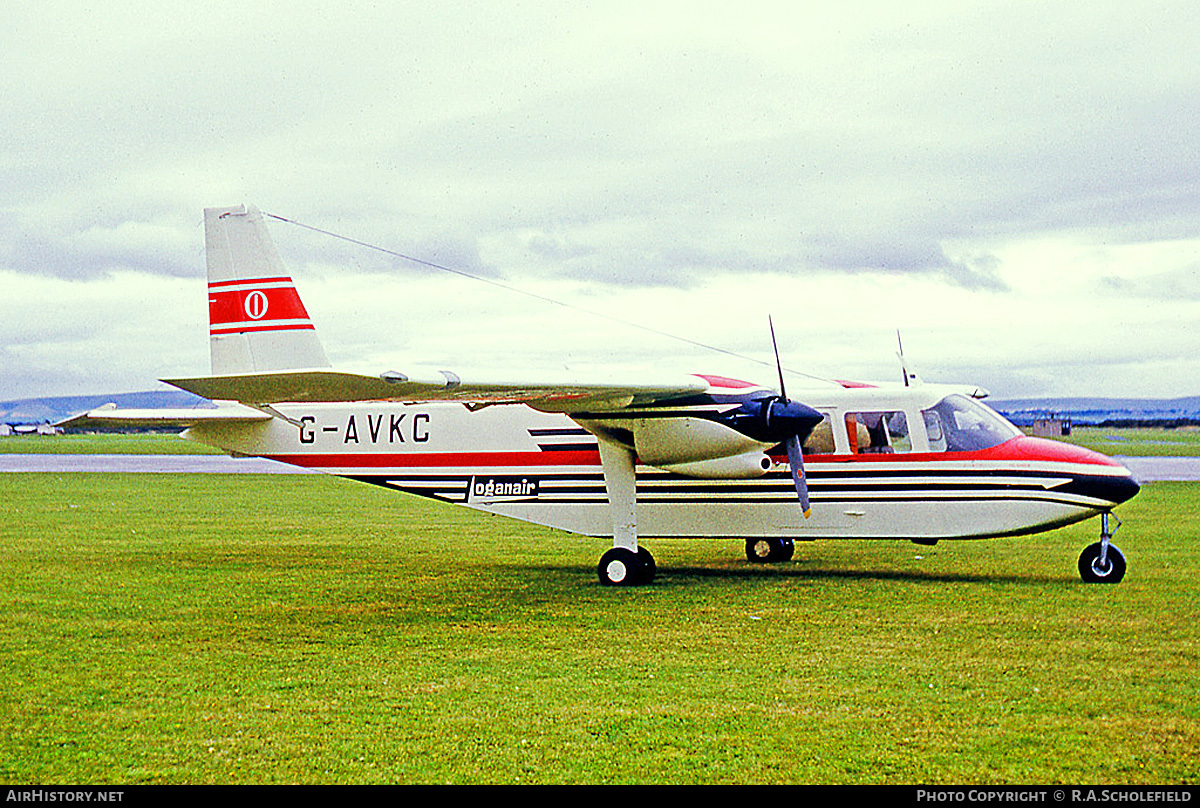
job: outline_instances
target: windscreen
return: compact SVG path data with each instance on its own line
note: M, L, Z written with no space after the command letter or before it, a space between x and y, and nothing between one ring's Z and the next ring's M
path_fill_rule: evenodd
M948 396L932 408L923 411L930 451L975 451L993 447L1022 434L1017 428L989 408L963 395L955 394Z

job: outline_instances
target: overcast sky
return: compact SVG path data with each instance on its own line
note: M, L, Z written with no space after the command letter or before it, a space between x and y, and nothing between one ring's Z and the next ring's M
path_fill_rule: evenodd
M374 373L414 366L562 371L712 372L771 381L763 366L581 312L582 308L761 360L771 359L767 314L773 315L786 365L820 376L897 380L896 329L911 363L929 381L980 383L997 398L1048 395L1180 396L1200 393L1200 5L1185 2L658 3L654 2L172 3L3 3L0 60L0 399L156 389L158 377L208 373L202 208L242 204L570 304L564 307L424 267L289 224L269 225L335 366Z

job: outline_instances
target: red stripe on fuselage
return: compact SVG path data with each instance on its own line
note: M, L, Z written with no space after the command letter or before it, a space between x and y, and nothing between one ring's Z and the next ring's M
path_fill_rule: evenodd
M969 456L985 459L1011 460L1016 461L1022 460L1085 464L1120 467L1121 463L1103 454L1063 442L1031 437L1018 437L990 449L973 453Z
M409 467L422 468L445 467L518 467L600 465L598 450L578 450L580 451L528 452L397 453L368 453L302 454L264 455L269 459L308 468L366 468Z
M1061 442L1029 437L1016 437L994 447L977 451L837 454L805 455L804 463L840 463L844 462L863 463L891 462L911 464L935 461L1021 461L1083 464L1112 467L1122 467L1119 462L1105 455L1086 449ZM786 454L771 455L778 462L786 462Z

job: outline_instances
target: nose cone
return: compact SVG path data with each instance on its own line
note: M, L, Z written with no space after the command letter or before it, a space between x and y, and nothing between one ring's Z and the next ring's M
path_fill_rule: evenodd
M1084 448L1061 442L1037 438L1023 437L1004 445L1005 454L1014 458L1072 464L1073 480L1066 489L1074 493L1105 501L1114 506L1129 500L1140 491L1140 485L1129 470L1110 457Z
M1140 490L1140 485L1130 472L1124 474L1088 475L1077 475L1065 489L1071 492L1110 503L1109 507L1119 505L1134 497Z
M1140 485L1131 473L1123 477L1114 477L1103 486L1103 498L1107 499L1115 505L1127 501L1136 495L1140 490Z

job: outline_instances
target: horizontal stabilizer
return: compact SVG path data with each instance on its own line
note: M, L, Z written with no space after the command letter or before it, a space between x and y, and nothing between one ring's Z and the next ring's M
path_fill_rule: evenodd
M438 375L418 378L394 372L373 376L319 369L312 369L162 380L179 388L206 398L237 401L252 405L265 405L284 402L341 402L374 401L416 402L452 401L481 404L526 404L542 411L567 413L617 409L628 406L700 393L707 389L708 383L699 377L683 376L670 383L633 384L605 382L486 381L463 379L448 371L439 371Z
M53 425L67 429L84 429L129 427L134 428L189 428L202 423L249 423L271 420L271 415L240 404L223 402L215 408L172 408L120 409L114 404L108 404L63 420Z

